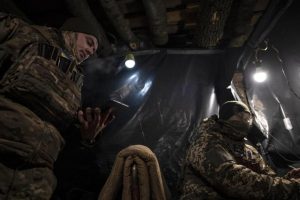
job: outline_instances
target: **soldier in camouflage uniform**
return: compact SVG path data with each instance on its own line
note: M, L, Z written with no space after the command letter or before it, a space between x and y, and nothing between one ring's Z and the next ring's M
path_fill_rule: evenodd
M61 134L73 123L75 114L80 105L80 91L82 84L82 76L77 65L94 53L98 46L97 38L90 32L72 30L78 32L66 31L60 31L53 28L29 25L22 20L4 13L0 13L0 199L12 200L41 199L50 199L56 184L56 180L52 172L53 164L64 144ZM107 123L107 115L103 116L98 108L78 111L78 117L81 124L81 132L83 139L93 140L99 132ZM76 20L71 19L66 25L64 30L68 30ZM73 29L79 28L77 24Z
M290 172L285 177L278 177L274 172L264 161L256 149L250 145L246 144L245 138L252 123L252 118L248 107L242 103L235 101L230 101L221 106L219 114L219 119L216 115L204 120L200 126L196 138L188 149L184 169L181 200L208 199L216 200L221 199L250 199L254 200L265 199L274 199L283 200L300 199L300 178L298 169Z

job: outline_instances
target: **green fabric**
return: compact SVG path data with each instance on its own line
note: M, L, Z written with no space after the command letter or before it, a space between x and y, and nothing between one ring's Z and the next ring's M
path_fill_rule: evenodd
M250 110L249 110L248 106L243 103L239 101L227 101L220 107L219 114L219 118L224 120L228 119L235 114L239 112L247 112L251 114Z
M99 36L97 29L90 23L84 19L83 18L76 17L72 18L67 19L61 27L60 30L64 31L68 31L84 33L92 35L96 37L97 38L98 34Z
M37 167L20 169L16 169L12 168L0 163L0 199L3 200L49 200L51 197L53 192L56 185L56 179L53 173L49 168Z
M18 200L23 199L43 200L50 199L56 183L55 178L52 172L53 165L65 143L61 135L73 122L75 113L80 105L80 89L71 79L71 74L65 73L57 66L55 60L47 59L38 54L39 43L45 43L55 47L60 48L62 52L67 51L65 46L61 42L61 34L58 30L47 27L32 26L17 18L8 14L0 13L0 48L2 52L0 58L0 69L5 69L3 75L0 80L0 193L0 199ZM75 56L70 53L70 57L67 59L73 60Z
M50 122L60 131L66 130L74 120L74 114L80 105L81 92L79 87L70 79L72 74L66 74L57 67L54 60L48 60L42 57L38 56L38 43L47 43L52 46L57 47L65 51L65 48L61 42L61 35L57 30L47 27L30 26L20 19L7 15L3 15L7 17L0 18L1 35L0 42L0 49L10 53L11 66L0 66L0 68L8 68L0 82L0 94L1 94L25 106L31 110L43 120ZM74 57L69 58L74 60Z

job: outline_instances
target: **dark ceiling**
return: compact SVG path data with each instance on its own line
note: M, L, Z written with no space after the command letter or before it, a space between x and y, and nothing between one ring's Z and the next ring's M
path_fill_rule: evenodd
M121 50L132 51L156 48L193 48L210 49L232 47L241 47L248 38L256 24L268 6L269 0L63 0L65 1L57 0L0 0L0 10L18 15L35 24L59 27L67 18L75 16L82 17L88 20L97 27L102 43L101 55L105 56L113 54Z

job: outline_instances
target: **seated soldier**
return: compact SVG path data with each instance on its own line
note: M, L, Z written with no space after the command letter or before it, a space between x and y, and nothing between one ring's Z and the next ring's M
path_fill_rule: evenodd
M88 23L78 18L73 18L67 21L62 27L63 31L47 27L30 25L12 15L0 13L0 180L0 199L14 200L35 199L50 199L56 184L56 180L53 174L53 165L64 144L62 135L74 121L74 117L80 105L81 88L83 76L78 66L84 60L96 52L100 41L96 38L97 33ZM84 110L79 110L78 117L81 124L81 136L88 143L93 142L95 138L108 122L110 112L102 114L99 108L88 108Z
M245 138L252 124L252 118L249 108L243 103L236 101L229 101L222 105L219 112L219 117L213 116L203 121L197 134L196 138L192 143L187 152L184 169L181 200L202 199L211 199L215 200L220 199L253 199L257 200L262 199L273 199L283 200L300 199L300 174L298 169L290 171L285 177L278 177L274 172L264 161L261 156L255 148L245 143Z

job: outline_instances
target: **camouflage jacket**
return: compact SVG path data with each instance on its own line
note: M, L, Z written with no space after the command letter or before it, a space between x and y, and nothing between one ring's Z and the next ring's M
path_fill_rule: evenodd
M0 13L0 95L4 96L30 109L43 120L51 123L61 132L65 130L74 120L74 115L80 104L80 89L81 83L79 83L81 75L75 66L75 61L74 56L66 50L61 32L53 28L38 26L33 26L28 24L22 20L13 16L4 13ZM60 64L67 61L65 66Z
M198 136L188 149L185 165L181 200L196 199L250 199L254 200L265 199L300 199L300 179L292 179L288 180L277 176L274 172L264 161L261 156L255 148L245 143L245 141L236 130L225 123L221 123L215 115L203 121L198 131Z

